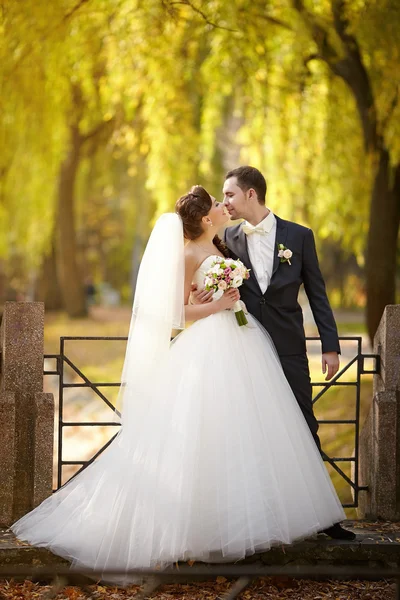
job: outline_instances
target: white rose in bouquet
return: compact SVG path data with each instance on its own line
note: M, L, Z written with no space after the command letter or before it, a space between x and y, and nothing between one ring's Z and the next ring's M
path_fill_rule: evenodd
M216 265L211 268L211 272L217 275L221 275L223 273L223 269L221 268L219 264Z
M212 287L214 284L214 279L209 277L206 277L205 280L205 286L207 286Z
M234 277L231 285L233 286L231 287L237 288L241 286L243 282L243 278L240 276L238 275Z

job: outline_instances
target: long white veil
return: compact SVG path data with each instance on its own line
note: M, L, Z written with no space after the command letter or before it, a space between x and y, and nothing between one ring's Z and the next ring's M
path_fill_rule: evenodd
M172 329L183 329L185 325L184 306L184 241L182 220L176 213L165 213L157 220L149 239L141 262L137 280L133 309L120 387L116 405L118 410L122 412L122 424L124 428L138 418L150 400L168 355Z

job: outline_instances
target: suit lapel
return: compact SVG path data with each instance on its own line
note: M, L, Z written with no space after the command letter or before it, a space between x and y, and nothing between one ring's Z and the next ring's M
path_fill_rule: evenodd
M278 256L278 244L282 244L285 245L288 231L288 229L285 221L275 215L277 223L276 231L276 235L274 247L273 269L272 273L271 280L278 268L280 263L280 259Z
M242 261L247 268L250 269L250 277L246 284L254 288L256 292L260 294L262 293L257 280L254 269L251 263L248 251L247 241L247 237L244 233L242 227L239 227L237 232L233 238L233 244L232 249L235 253Z

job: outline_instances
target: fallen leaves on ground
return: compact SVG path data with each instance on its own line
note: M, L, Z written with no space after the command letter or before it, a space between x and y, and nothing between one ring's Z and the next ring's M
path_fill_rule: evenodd
M380 533L387 533L400 532L400 522L384 521L378 521L356 520L347 520L344 525L357 529L367 529L368 531Z
M384 581L373 582L369 581L321 581L301 580L284 577L260 578L239 595L240 600L383 600L391 600L395 598L395 584ZM218 576L217 580L205 582L196 582L185 584L172 584L164 585L148 596L155 600L222 600L224 594L229 590L234 582ZM86 596L79 587L69 586L62 589L57 595L53 596L54 600L82 600L89 598L93 600L127 600L136 596L141 591L137 585L125 589L116 587L101 585L92 585L87 588ZM51 585L43 585L26 581L22 583L11 582L0 582L0 600L45 600L51 589Z

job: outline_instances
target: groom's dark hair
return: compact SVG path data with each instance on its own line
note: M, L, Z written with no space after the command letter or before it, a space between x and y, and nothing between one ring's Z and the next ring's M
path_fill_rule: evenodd
M257 194L258 200L260 204L265 204L265 201L267 189L267 184L265 178L259 170L250 166L242 166L228 172L225 177L226 180L232 177L236 177L238 186L245 192L252 188Z

